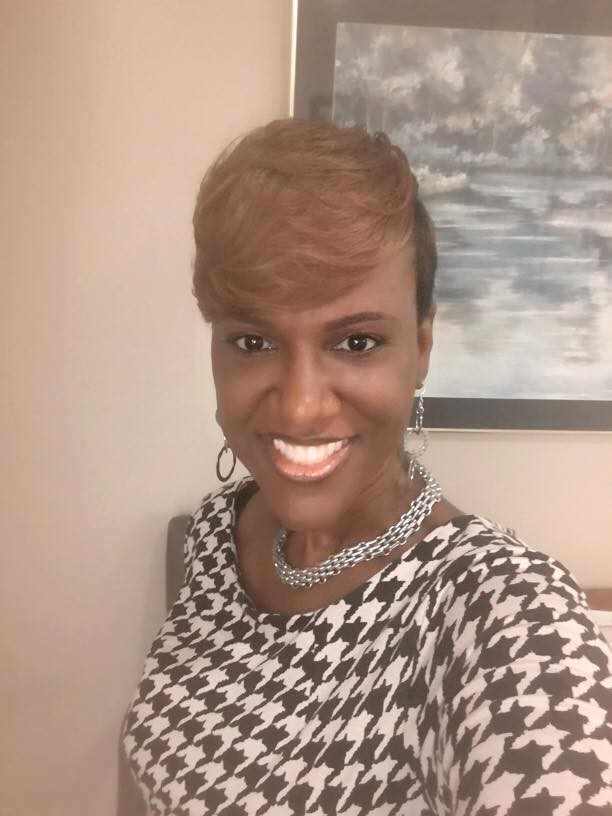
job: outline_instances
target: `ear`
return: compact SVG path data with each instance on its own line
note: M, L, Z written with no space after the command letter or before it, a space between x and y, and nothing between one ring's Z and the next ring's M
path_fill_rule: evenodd
M417 330L418 359L417 370L417 386L421 386L425 382L429 367L430 356L433 343L433 324L436 312L436 306L433 304L418 325Z

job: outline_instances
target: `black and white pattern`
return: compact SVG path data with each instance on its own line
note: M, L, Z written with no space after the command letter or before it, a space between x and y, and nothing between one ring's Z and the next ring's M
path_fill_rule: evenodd
M233 537L236 492L249 480L243 479L207 496L193 517L186 543L187 573L182 591L152 647L127 720L123 744L151 814L170 816L287 816L297 814L340 816L525 816L601 816L612 813L612 653L588 613L584 595L561 564L529 548L480 517L467 515L441 526L345 598L320 611L288 616L256 612L239 583Z

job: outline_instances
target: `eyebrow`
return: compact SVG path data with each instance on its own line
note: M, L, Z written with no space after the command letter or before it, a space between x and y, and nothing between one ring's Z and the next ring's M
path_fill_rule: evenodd
M387 321L398 324L399 320L396 316L390 314L378 311L363 311L361 312L353 313L325 323L323 327L324 331L331 332L351 326L360 323ZM236 315L233 318L254 326L261 326L274 331L274 327L267 319L253 315L249 317Z
M397 317L383 312L375 311L365 311L347 315L336 320L328 322L324 326L325 330L331 331L347 327L357 323L375 322L384 321L397 322Z

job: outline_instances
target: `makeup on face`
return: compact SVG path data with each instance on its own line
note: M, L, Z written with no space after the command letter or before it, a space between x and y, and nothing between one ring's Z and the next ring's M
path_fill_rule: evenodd
M291 444L279 438L273 438L268 448L272 462L281 476L292 481L318 481L325 478L340 467L349 454L351 439L346 439L329 442Z
M294 529L303 529L354 512L397 480L398 454L404 427L408 424L415 384L425 376L430 345L431 323L417 326L414 281L404 259L394 258L376 268L369 279L341 297L320 307L248 318L230 316L213 326L212 357L219 421L231 447L255 479L273 514Z

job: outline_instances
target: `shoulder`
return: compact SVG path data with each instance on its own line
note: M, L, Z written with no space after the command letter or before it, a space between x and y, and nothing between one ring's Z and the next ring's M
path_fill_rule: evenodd
M454 546L449 551L442 574L438 578L438 592L435 603L438 621L445 634L439 641L447 657L458 663L465 661L474 669L494 666L497 660L501 669L530 654L542 670L547 663L554 672L563 658L579 655L592 663L591 670L606 664L608 673L612 672L612 656L588 606L585 595L570 571L556 559L529 546L514 535L482 517L467 516L449 523L455 525Z
M185 562L187 569L191 569L198 558L209 545L211 541L216 545L230 542L232 537L231 529L234 519L236 497L244 485L250 481L250 477L245 477L222 486L206 494L192 515L187 530L185 545Z
M194 512L192 518L194 524L200 524L206 521L214 521L214 517L219 514L227 511L231 506L236 494L240 491L241 487L248 479L244 478L225 484L204 495L198 506Z
M445 546L442 569L438 573L438 594L432 592L430 614L426 620L433 642L429 668L429 687L437 717L435 727L442 757L431 776L430 794L439 804L439 812L448 812L442 803L449 782L454 812L528 813L541 812L533 793L543 789L558 798L559 813L569 814L578 802L609 805L612 800L603 796L612 778L612 759L609 724L612 713L612 655L590 614L583 591L565 566L482 517L466 516L452 520L440 533L440 546ZM586 788L585 777L593 784Z
M214 527L223 522L227 522L234 514L236 499L244 487L254 483L249 475L222 486L206 494L191 517L191 526L196 528L208 525Z
M444 569L447 579L451 579L455 596L464 596L488 594L498 600L511 596L525 600L535 599L540 591L548 587L555 587L567 601L586 605L586 597L575 578L565 566L553 557L532 547L515 535L514 531L504 528L481 516L467 515L450 521L436 532L438 537L448 542L447 552L444 560Z
M510 532L479 516L461 516L436 531L438 556L431 593L441 627L452 634L455 646L474 647L475 640L484 645L501 632L518 626L524 637L532 637L541 627L562 625L567 631L572 630L576 636L599 639L600 635L588 606L585 594L570 571L555 558L531 547Z

